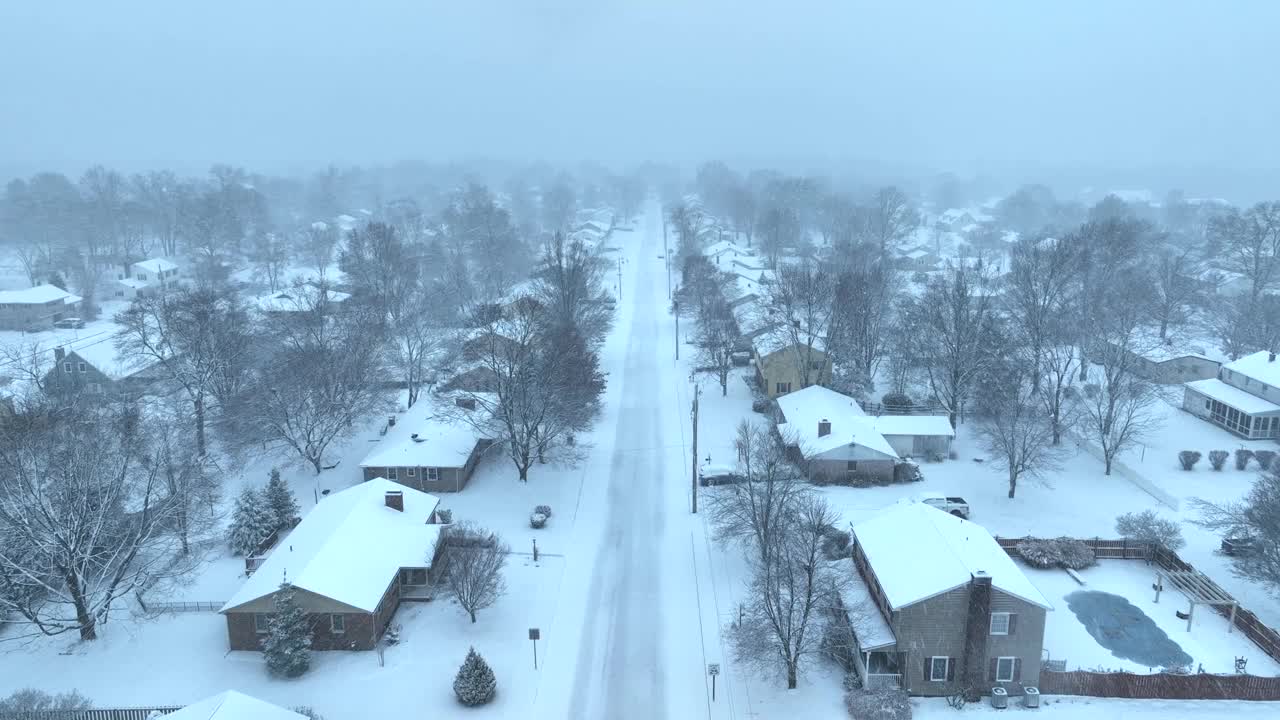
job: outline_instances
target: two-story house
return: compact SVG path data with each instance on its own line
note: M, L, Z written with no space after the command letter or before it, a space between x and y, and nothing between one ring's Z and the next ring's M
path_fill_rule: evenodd
M53 364L45 371L41 385L47 393L66 396L73 395L100 396L141 393L162 377L156 360L135 354L130 356L118 352L114 344L114 336L90 338L64 347L56 347L53 351Z
M138 296L179 286L179 266L172 261L164 258L152 258L132 263L119 272L116 279L115 298L130 300Z
M767 397L773 398L814 385L830 384L832 368L831 361L826 352L825 338L811 337L802 329L793 329L780 324L752 337L752 352L757 384Z
M1216 378L1203 379L1185 383L1183 409L1247 439L1280 439L1280 363L1275 352L1259 351L1223 365L1219 370Z
M74 317L81 298L50 284L43 284L35 287L17 290L0 290L0 330L24 330L29 331L51 329L54 323L66 317Z
M864 609L853 623L856 645L855 667L866 687L898 686L914 695L935 696L952 695L965 688L982 695L998 685L1013 695L1038 684L1046 616L1052 606L983 527L922 503L904 501L853 527L853 560L857 576L845 605Z

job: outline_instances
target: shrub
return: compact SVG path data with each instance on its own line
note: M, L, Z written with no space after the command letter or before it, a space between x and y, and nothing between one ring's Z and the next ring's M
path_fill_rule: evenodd
M0 713L14 713L85 710L92 707L92 701L75 690L55 695L33 688L24 688L16 690L6 697L0 699Z
M309 670L312 635L311 622L298 604L293 586L286 581L281 584L274 598L274 612L269 617L268 632L263 641L263 653L268 670L273 675L289 678L299 677Z
M913 403L910 397L904 393L896 392L890 392L882 395L882 404L886 409L901 410L908 410L912 407Z
M1214 450L1209 452L1208 456L1211 466L1214 471L1221 471L1230 455L1227 451L1219 450Z
M1178 453L1178 459L1181 466L1184 471L1191 471L1201 458L1201 453L1195 451L1185 450Z
M323 716L318 713L311 706L295 706L292 710L296 713L308 718L308 720L324 720Z
M1254 452L1254 456L1262 470L1269 470L1273 465L1276 455L1276 451L1266 450L1258 450Z
M490 703L496 694L496 679L492 670L477 652L472 647L454 679L453 688L458 701L465 706L473 707Z
M858 690L862 690L862 680L860 675L856 672L849 672L843 677L842 684L843 688L846 692Z
M1020 541L1016 548L1021 557L1032 566L1043 569L1062 567L1078 570L1086 568L1096 564L1096 557L1093 549L1083 542L1072 538L1063 537L1054 539L1039 539L1031 538Z
M950 450L948 453L948 458L952 460L958 460L958 452L954 450Z
M1243 448L1235 450L1235 466L1237 470L1246 470L1249 462L1254 456L1253 451Z
M1170 550L1177 550L1186 544L1182 536L1180 526L1176 523L1160 516L1154 510L1145 510L1137 513L1126 513L1117 517L1115 527L1116 532L1123 537L1164 547Z
M762 398L753 400L752 407L753 412L760 413L767 413L770 406L770 401L767 399Z
M1057 568L1060 558L1055 547L1050 540L1034 539L1026 539L1018 542L1016 548L1019 554L1028 564L1041 569Z
M447 525L453 523L453 517L452 510L448 509L437 509L436 513L438 521L441 524Z
M822 551L825 557L830 560L841 560L849 556L851 544L851 534L847 531L839 530L833 527L828 527L824 532L822 544Z
M1064 567L1074 570L1080 570L1096 565L1096 555L1094 550L1081 540L1064 537L1060 537L1056 541L1061 559L1060 564Z
M552 515L552 511L549 505L539 505L535 507L534 512L542 514L549 519Z
M853 720L910 720L912 713L910 701L904 691L894 688L883 688L875 690L857 690L848 692L845 697L846 709Z
M547 516L539 512L535 512L530 515L530 526L534 529L540 529L544 528L547 521Z

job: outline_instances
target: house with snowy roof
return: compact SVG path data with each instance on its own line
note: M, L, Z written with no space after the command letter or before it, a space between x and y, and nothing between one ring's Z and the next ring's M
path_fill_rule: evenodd
M33 287L17 290L0 290L0 330L18 330L33 331L51 329L54 323L64 318L75 316L81 298L51 284L44 284Z
M292 287L284 289L256 299L255 304L259 311L266 313L286 313L309 312L324 306L337 306L349 299L352 295L312 283L300 283Z
M821 385L831 382L831 361L826 351L824 338L813 338L811 343L802 330L798 336L785 323L775 322L767 313L760 317L767 322L767 327L751 337L752 353L757 385L768 397L775 398L812 385Z
M226 619L230 650L257 650L267 633L270 615L275 611L275 596L286 579L294 588L297 603L308 618L312 631L312 650L373 650L402 601L428 599L428 577L434 547L442 527L437 521L438 497L384 479L378 478L324 497L278 545L220 610Z
M37 358L44 370L42 385L46 392L57 394L85 394L103 396L121 393L136 393L162 378L157 360L136 354L128 355L119 352L115 345L115 335L93 336L54 348L50 356Z
M953 695L962 688L1004 687L1010 694L1021 694L1022 688L1038 685L1046 616L1052 606L990 534L979 525L923 503L903 501L852 527L855 581L844 598L846 607L864 609L854 624L856 668L866 687L896 686L914 695L935 696Z
M1280 364L1274 351L1259 351L1225 364L1220 368L1216 377L1188 382L1184 385L1183 409L1246 439L1280 439Z
M482 432L477 428L486 426L489 416L487 408L496 403L496 396L488 393L458 392L439 396L423 398L399 418L393 418L393 423L361 463L364 480L384 478L421 491L440 492L459 492L465 487L483 455L496 442L490 433Z
M229 690L188 705L179 710L159 716L165 720L306 720L306 716L233 690Z
M837 484L857 484L894 481L896 468L904 458L946 455L955 434L946 416L918 415L867 415L854 398L820 386L812 386L776 398L782 421L777 426L779 434L806 468L810 477Z
M942 262L941 257L927 247L922 245L907 250L898 255L897 262L899 268L903 270L925 272L937 270Z
M1161 340L1155 330L1151 329L1138 335L1124 352L1130 360L1135 374L1160 384L1173 384L1216 377L1225 358L1208 343L1176 338L1172 334ZM1117 350L1116 345L1110 344L1111 350Z

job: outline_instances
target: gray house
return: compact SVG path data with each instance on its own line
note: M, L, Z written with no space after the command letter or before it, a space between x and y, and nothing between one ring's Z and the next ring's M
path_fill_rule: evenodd
M1217 377L1187 382L1184 386L1183 409L1199 417L1222 427L1246 439L1280 439L1280 363L1275 352L1259 351L1222 366Z
M852 622L856 643L855 667L866 687L899 686L915 696L948 696L967 686L984 695L999 685L1015 695L1038 684L1046 613L1052 607L1007 554L981 526L921 503L901 502L853 528L853 558L857 576L846 602L847 607L864 609Z
M485 451L494 445L493 433L478 430L488 424L490 416L483 404L476 402L477 397L492 407L497 397L487 393L457 393L424 397L402 417L395 418L375 447L361 463L363 479L384 478L424 492L459 492L465 487Z

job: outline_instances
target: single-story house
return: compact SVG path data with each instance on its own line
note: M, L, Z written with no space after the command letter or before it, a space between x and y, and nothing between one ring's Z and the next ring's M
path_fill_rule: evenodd
M457 492L464 488L484 452L494 444L494 438L476 428L484 424L485 404L496 402L489 394L457 392L445 395L424 397L394 423L377 442L377 447L366 456L361 464L364 479L385 478L422 491L441 492ZM474 402L476 397L483 398L483 403Z
M281 313L308 312L325 305L339 305L350 298L351 294L308 283L302 283L290 288L281 290L256 299L255 304L260 311L266 313Z
M981 692L999 686L1014 695L1038 684L1046 617L1051 605L989 533L979 525L919 502L903 501L852 527L855 591L846 596L846 606L865 606L854 622L856 670L867 687L898 686L913 695L948 696L968 686Z
M325 497L287 534L220 611L226 618L230 650L256 650L267 633L277 591L285 579L293 586L296 599L312 626L312 648L316 650L370 650L375 647L402 600L426 599L433 549L442 526L436 522L439 498L384 479L375 479Z
M1247 439L1280 438L1280 363L1275 352L1259 351L1223 365L1215 377L1184 383L1183 409Z
M188 705L177 711L159 716L167 720L306 720L307 716L232 690L228 690Z
M901 253L898 258L898 266L904 270L925 272L937 270L942 260L936 253L923 246L919 246Z
M1169 336L1161 340L1156 329L1152 328L1136 336L1132 350L1125 351L1133 363L1134 372L1140 376L1159 384L1172 384L1217 377L1219 369L1225 358L1209 344L1179 339Z
M825 339L819 338L812 344L794 341L786 327L777 326L752 337L752 350L758 386L771 399L813 385L823 385L830 382L832 369L831 362L825 350Z
M23 330L30 331L51 329L54 323L64 318L75 317L81 298L51 284L44 284L33 287L19 290L0 290L0 330Z

